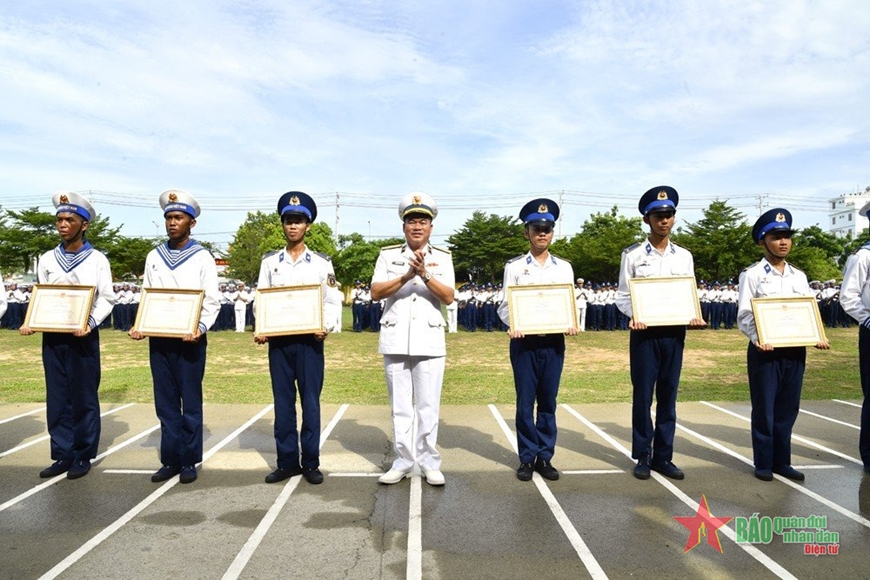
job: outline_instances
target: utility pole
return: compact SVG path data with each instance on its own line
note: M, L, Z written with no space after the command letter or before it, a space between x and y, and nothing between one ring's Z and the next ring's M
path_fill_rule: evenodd
M565 207L564 206L564 190L560 191L559 201L559 205L560 209ZM564 220L563 218L563 220L559 220L559 226L558 239L562 239L562 224Z
M768 198L769 194L760 194L755 196L758 201L758 218L762 215L764 207L768 204L764 201Z
M334 240L337 246L339 237L339 223L340 219L339 215L340 203L340 197L339 192L335 192L335 221Z

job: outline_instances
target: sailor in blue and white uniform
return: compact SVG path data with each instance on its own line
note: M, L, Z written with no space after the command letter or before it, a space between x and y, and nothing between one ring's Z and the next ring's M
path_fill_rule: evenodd
M39 474L43 479L67 472L67 478L76 479L87 474L97 453L101 429L98 392L101 376L99 326L112 310L114 299L110 266L106 257L92 247L85 237L89 224L96 216L93 206L81 195L68 191L54 193L52 201L56 209L56 225L62 244L39 257L37 270L38 284L90 286L96 290L85 329L68 332L44 332L42 339L42 354L46 383L47 423L51 441L51 457L55 462ZM22 326L19 330L22 335L34 334L31 328Z
M167 337L150 337L150 366L154 385L155 407L161 426L160 460L163 466L151 476L152 483L162 482L179 473L181 483L192 483L197 477L196 464L202 461L203 436L202 385L205 370L207 346L207 332L215 322L220 306L216 266L213 255L191 237L191 232L201 211L199 204L191 194L180 190L167 190L160 195L159 202L163 211L168 240L151 251L146 258L143 289L170 289L202 290L204 294L197 329L181 338ZM128 332L132 338L139 340L145 337L135 327Z

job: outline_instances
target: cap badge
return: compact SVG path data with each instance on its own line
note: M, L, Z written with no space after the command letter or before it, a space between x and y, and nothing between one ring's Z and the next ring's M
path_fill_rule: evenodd
M174 203L175 202L179 199L178 198L177 194L173 192L174 193L170 193L168 197L169 201Z
M657 198L659 200L667 200L668 198L667 192L663 190L658 193Z
M292 196L289 201L289 204L292 205L300 205L300 201L298 197L296 196Z
M548 206L545 204L540 204L538 208L538 213L548 213Z
M69 199L68 196L64 194L65 195L61 195L59 199L60 203L65 204L69 203Z
M420 196L419 195L415 195L413 198L413 203L418 205L421 204L422 200Z
M787 220L786 219L783 213L777 213L775 217L775 221L778 222L784 222Z

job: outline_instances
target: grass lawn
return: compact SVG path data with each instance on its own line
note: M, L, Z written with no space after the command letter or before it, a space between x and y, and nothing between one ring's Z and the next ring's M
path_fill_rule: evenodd
M447 359L442 404L515 403L515 397L508 354L508 338L503 332L447 334ZM625 402L632 400L628 368L628 332L588 332L569 338L559 400L566 403ZM680 386L680 400L749 400L745 363L747 340L739 331L689 331ZM255 346L250 333L209 332L208 358L204 386L205 401L213 403L268 403L272 401L266 346ZM377 333L345 331L328 337L326 344L326 375L322 401L331 403L388 404L381 357L377 353ZM147 341L136 342L116 330L101 331L102 362L101 401L105 403L147 402L153 401ZM833 350L825 352L809 348L803 399L861 398L857 348L857 327L846 329L826 329ZM0 403L45 401L40 334L24 338L15 331L0 330ZM345 328L351 327L346 317Z

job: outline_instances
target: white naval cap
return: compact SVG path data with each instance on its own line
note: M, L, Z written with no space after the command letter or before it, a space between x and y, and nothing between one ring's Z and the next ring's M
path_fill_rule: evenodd
M52 202L56 210L56 214L64 212L74 213L81 216L87 221L91 221L96 217L96 213L91 203L84 197L72 191L58 191L53 194Z
M433 220L437 216L438 210L436 202L430 195L423 192L411 192L403 197L400 202L398 208L398 212L400 219L404 220L407 215L416 214L422 214L430 216Z
M195 219L199 217L201 211L200 206L194 197L186 191L172 189L163 192L160 196L159 203L165 214L174 211L180 211L189 214Z

